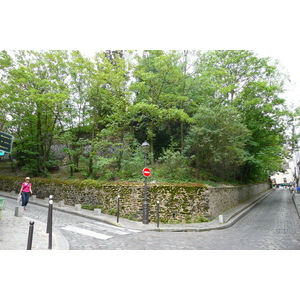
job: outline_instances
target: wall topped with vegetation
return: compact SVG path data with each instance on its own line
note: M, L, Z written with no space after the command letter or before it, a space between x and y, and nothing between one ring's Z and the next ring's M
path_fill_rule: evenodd
M209 188L202 184L156 184L148 184L149 216L150 222L155 222L156 204L158 200L160 203L160 214L161 222L201 222L215 217L219 214L240 202L255 196L268 189L268 184L253 185L240 187L220 188ZM81 204L86 209L101 208L103 213L112 214L116 214L117 202L117 195L121 196L120 216L135 220L142 221L142 207L144 196L144 185L141 183L102 183L93 180L75 181L44 179L39 178L31 180L33 193L39 198L44 198L54 195L54 201L59 201L64 200L67 205ZM7 177L0 177L0 191L4 191L8 192L12 191L19 192L23 178Z

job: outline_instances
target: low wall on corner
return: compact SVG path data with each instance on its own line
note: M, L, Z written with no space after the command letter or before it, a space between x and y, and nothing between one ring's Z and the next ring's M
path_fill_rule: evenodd
M225 187L209 188L202 184L148 184L148 191L149 215L150 222L155 222L156 218L156 205L158 200L160 203L160 218L161 222L197 222L205 217L211 219L232 207L248 199L256 196L270 188L268 183L235 187ZM121 202L120 209L120 216L139 221L142 221L142 208L144 196L144 185L141 183L101 183L93 180L73 181L36 178L31 178L33 192L37 197L42 199L53 195L55 202L64 200L65 204L70 205L80 204L88 206L101 208L103 213L115 215L117 207L117 195L120 195ZM10 192L14 191L18 193L24 178L6 177L0 177L0 191Z
M235 187L228 186L230 187L219 187L215 188L211 187L208 189L209 199L209 208L208 212L211 216L215 217L234 206L251 198L255 197L264 192L270 189L270 183L263 183L259 184L248 185Z

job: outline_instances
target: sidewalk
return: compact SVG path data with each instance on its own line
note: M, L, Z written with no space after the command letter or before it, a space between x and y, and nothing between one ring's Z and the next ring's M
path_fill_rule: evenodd
M26 250L27 248L28 237L29 229L29 224L32 220L34 222L34 226L32 246L32 250L48 250L48 234L46 234L46 224L36 220L24 216L20 217L14 217L14 211L6 209L2 211L2 218L0 221L0 250ZM59 231L53 228L52 241L52 250L68 250L69 248L68 243Z
M294 197L292 198L298 214L298 215L300 219L300 194L294 194Z
M199 231L216 230L230 227L257 205L262 200L275 190L268 190L268 191L237 206L223 213L223 223L219 223L219 218L216 218L209 222L186 224L164 224L160 223L158 228L156 223L142 224L142 222L137 222L122 218L119 219L119 223L117 223L117 217L104 214L95 215L95 212L83 209L76 210L74 206L65 205L60 207L58 203L53 202L53 209L80 216L117 226L144 231L169 231L178 232ZM2 220L0 220L0 250L26 250L28 237L29 225L29 221L35 221L33 238L32 250L48 250L48 234L46 234L46 224L25 216L19 217L14 216L14 211L6 209L2 210ZM68 242L61 233L54 225L53 230L53 235L52 250L68 250L69 246ZM49 204L48 200L32 198L29 203L47 207ZM16 195L4 192L0 192L0 196L16 199ZM300 212L300 195L295 195L295 206Z

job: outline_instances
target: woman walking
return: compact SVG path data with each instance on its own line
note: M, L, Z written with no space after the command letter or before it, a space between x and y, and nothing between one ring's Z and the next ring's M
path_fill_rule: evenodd
M29 198L32 193L31 186L33 185L29 182L30 180L29 176L28 178L27 176L24 183L22 183L19 195L21 195L22 200L22 204L23 210L26 210L26 207L29 201Z

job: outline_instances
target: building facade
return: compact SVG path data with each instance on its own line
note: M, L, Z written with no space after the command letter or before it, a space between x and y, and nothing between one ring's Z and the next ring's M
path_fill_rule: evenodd
M283 167L284 171L285 172L279 172L270 177L273 183L274 184L282 186L288 186L292 185L296 186L300 186L299 176L300 158L299 152L295 152L290 159L286 161Z

